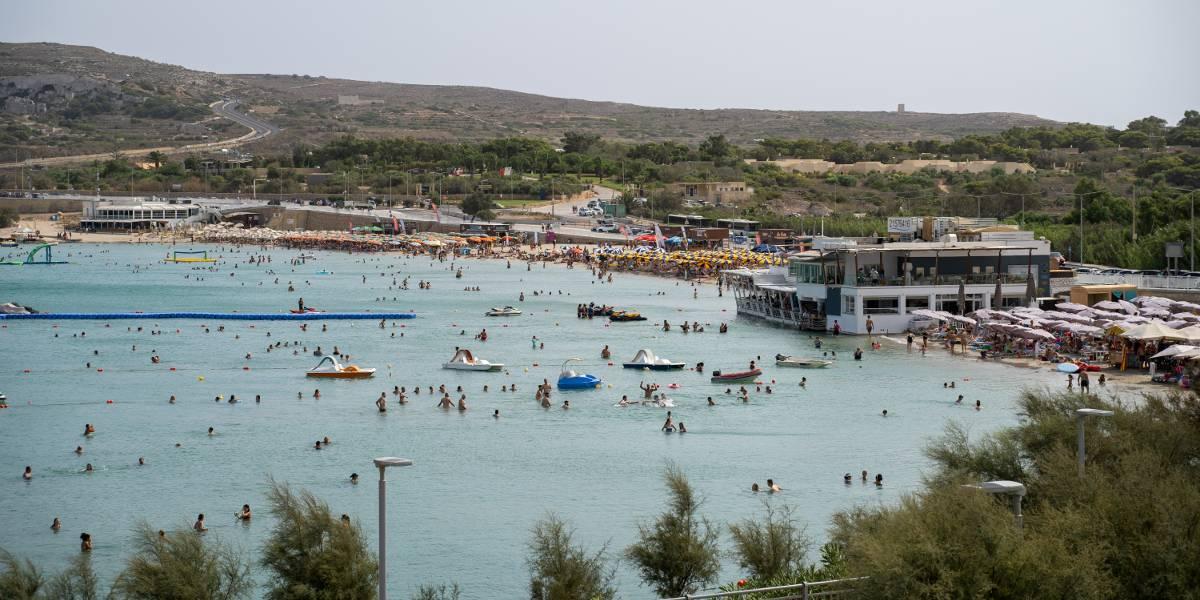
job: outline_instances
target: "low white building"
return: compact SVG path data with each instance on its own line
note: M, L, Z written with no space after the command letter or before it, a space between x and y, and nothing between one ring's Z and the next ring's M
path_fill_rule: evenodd
M200 206L188 203L174 203L159 201L147 201L136 197L126 199L96 199L84 200L80 228L87 230L105 230L120 229L129 230L168 227L198 215L200 211Z
M791 259L787 268L727 271L723 275L735 296L740 314L803 329L832 330L836 327L848 334L867 333L867 319L871 320L875 333L905 331L910 325L913 310L928 309L963 314L982 308L1028 305L1037 296L1047 295L1049 288L1049 241L1029 239L997 240L973 242L907 242L861 245L825 239L816 244L814 249Z

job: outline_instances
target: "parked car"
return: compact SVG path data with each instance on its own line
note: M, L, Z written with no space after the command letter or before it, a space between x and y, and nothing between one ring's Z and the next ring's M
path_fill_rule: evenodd
M617 226L610 224L608 225L598 225L590 229L594 232L607 233L618 233L619 231Z

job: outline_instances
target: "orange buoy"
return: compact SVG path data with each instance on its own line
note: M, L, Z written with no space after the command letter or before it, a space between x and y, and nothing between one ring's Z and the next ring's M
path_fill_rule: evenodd
M170 367L169 370L173 372L177 370L176 369L175 367Z
M107 401L106 399L106 404L113 404L113 400L109 399Z

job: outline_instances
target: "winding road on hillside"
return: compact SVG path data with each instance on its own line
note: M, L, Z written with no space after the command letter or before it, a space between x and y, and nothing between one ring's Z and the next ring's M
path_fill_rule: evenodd
M225 99L210 103L210 108L217 116L229 119L249 129L248 133L232 139L173 147L169 146L152 148L121 150L121 154L127 156L141 156L157 151L168 155L239 147L247 143L263 139L278 132L279 128L257 118L235 110L239 101L235 99ZM4 163L0 163L0 169L36 166L53 166L89 162L108 159L112 156L111 152L94 154L28 159L24 161Z

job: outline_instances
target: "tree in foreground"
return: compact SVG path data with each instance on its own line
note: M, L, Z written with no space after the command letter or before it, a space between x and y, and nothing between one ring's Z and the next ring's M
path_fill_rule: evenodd
M274 600L325 599L353 600L374 598L376 594L378 564L368 549L360 528L357 523L334 516L328 505L307 491L295 492L285 484L272 481L268 497L270 510L277 520L264 547L261 561L271 574L266 597Z
M616 592L612 584L614 569L609 566L603 549L590 555L582 548L572 544L572 533L561 519L552 514L535 524L530 545L531 555L528 562L531 571L530 588L530 600L610 600L615 597Z
M698 588L716 580L720 566L717 531L708 520L696 514L701 502L680 468L673 463L666 466L664 478L670 498L670 507L651 524L639 524L639 540L626 549L625 556L637 566L643 581L655 589L659 596L678 596L694 592Z
M9 600L96 600L99 596L96 577L90 563L90 555L82 553L76 557L68 568L58 575L47 581L41 571L28 559L23 560L4 549L0 549L0 567L4 568L0 575L0 597Z
M767 504L765 519L761 521L749 519L728 526L736 548L734 553L740 566L756 581L768 581L801 573L805 567L805 559L811 543L803 527L792 518L792 508L786 507L776 509Z
M1021 599L1200 598L1200 484L1200 398L1191 393L1143 397L1128 405L1080 394L1025 393L1020 400L1021 424L972 442L961 428L953 428L928 451L939 467L922 492L905 497L897 507L861 508L835 516L833 539L845 549L851 573L871 577L860 589L862 598L970 598ZM994 498L962 484L1012 477L1026 485L1024 529L1017 529L1005 498ZM1084 406L1115 411L1111 417L1086 420L1087 466L1083 479L1077 473L1075 410Z
M460 589L457 583L453 583L449 585L443 584L438 585L428 584L421 585L412 597L412 600L459 600L461 595Z
M134 530L134 552L127 560L125 567L113 583L112 597L145 600L157 599L182 600L197 598L216 600L229 600L250 597L254 585L249 573L249 565L229 547L214 540L206 539L206 535L189 529L175 531L161 536L146 523L141 523Z

